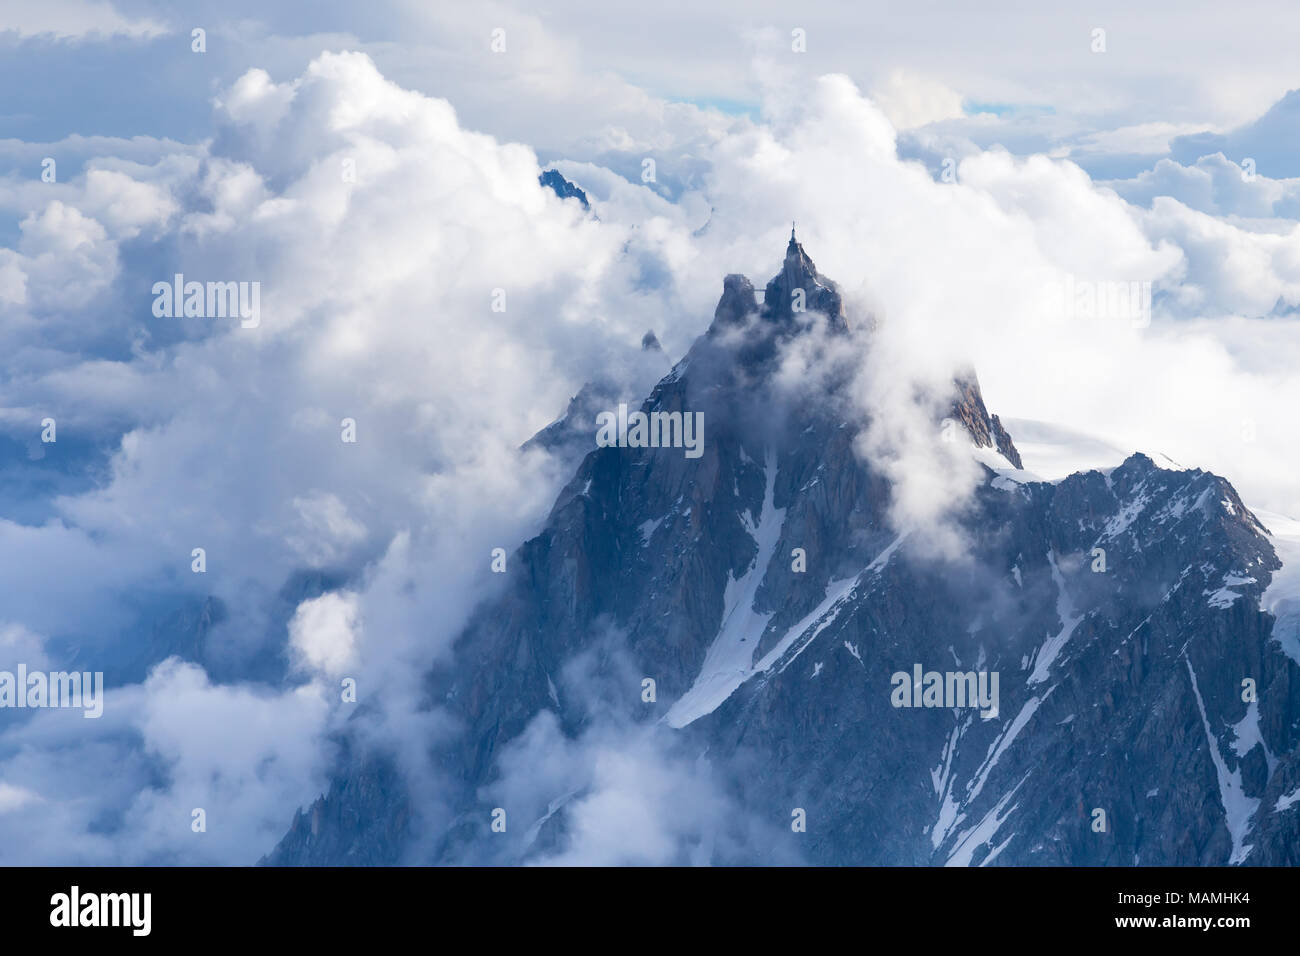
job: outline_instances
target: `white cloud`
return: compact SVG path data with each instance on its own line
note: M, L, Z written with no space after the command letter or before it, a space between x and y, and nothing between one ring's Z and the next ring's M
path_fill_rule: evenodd
M871 97L880 107L896 129L905 130L939 121L963 116L962 96L934 78L914 75L900 69L894 69L883 84L872 90Z
M1176 123L1156 121L1089 133L1080 138L1080 151L1089 151L1157 155L1168 154L1171 140L1178 136L1202 132L1217 132L1203 123Z
M299 605L289 625L290 645L307 668L332 676L340 675L356 662L356 648L360 626L358 602L355 595L346 593L328 593Z
M123 295L127 327L151 345L105 361L74 335L60 341L38 324L12 330L14 377L5 382L6 426L23 435L48 413L58 418L60 442L43 450L55 460L83 434L122 434L108 470L92 488L56 500L60 518L40 528L0 522L0 554L24 596L5 611L43 633L75 633L91 655L137 625L125 597L142 587L217 594L231 614L209 637L210 653L251 657L271 625L266 611L291 573L305 566L338 565L361 589L302 603L288 628L292 651L308 671L333 675L346 667L381 718L373 729L418 756L429 719L416 714L420 678L488 586L491 548L512 548L543 515L560 478L543 455L521 459L517 450L597 369L647 385L667 360L640 352L640 335L665 312L650 291L632 292L639 273L620 258L633 230L612 222L599 225L537 184L539 165L531 150L459 128L449 105L396 88L364 56L326 56L292 84L248 92L248 102L292 89L280 114L260 114L261 130L232 120L216 155L176 182L120 167L70 184L63 199L35 198L12 262L66 328L83 327L104 295ZM205 858L199 844L167 822L187 805L202 806L206 764L190 735L157 742L175 770L165 790L104 793L105 803L130 803L144 838L135 857ZM263 322L255 331L217 319L154 319L148 287L175 271L193 279L261 281ZM268 819L284 822L304 793L246 779L232 756L208 800L253 817L221 851L248 860L269 849ZM253 700L297 714L299 690L270 695L252 686L213 686L193 664L176 665L151 678L134 699ZM278 762L300 787L309 787L331 712L348 713L333 691L324 710L290 720ZM43 786L54 767L34 754L26 771L72 835L88 826L67 789ZM119 246L133 234L152 242L153 273L132 271L135 289L120 287ZM138 787L146 779L113 743L87 743L86 760L117 762ZM189 570L194 547L207 551L205 576ZM343 418L357 421L357 442L341 441ZM355 184L340 175L344 158L357 160ZM496 288L506 290L506 312L491 311ZM25 740L44 721L10 731ZM111 853L92 839L79 853ZM150 717L148 739L162 736L163 726ZM44 349L40 364L22 347ZM79 297L56 303L60 288Z
M152 183L140 182L125 173L108 169L92 168L86 172L84 206L99 221L106 223L115 235L132 239L147 227L162 227L178 208L178 204L165 189Z
M1195 210L1215 216L1265 219L1275 217L1295 219L1300 212L1300 178L1273 179L1228 160L1221 152L1198 158L1193 166L1184 166L1170 159L1161 159L1154 167L1126 180L1116 180L1106 183L1130 202L1150 206L1157 197L1170 197ZM1266 224L1265 228L1286 228L1288 223Z
M50 35L61 40L77 40L123 36L139 39L147 39L167 32L164 26L151 19L132 19L123 15L111 4L102 0L7 0L0 18L0 32L13 31L23 37Z
M0 781L0 814L5 814L32 804L42 802L40 795L21 787L17 787Z

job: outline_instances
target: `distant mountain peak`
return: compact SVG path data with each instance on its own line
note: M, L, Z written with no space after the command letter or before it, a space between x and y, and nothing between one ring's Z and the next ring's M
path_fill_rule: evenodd
M577 198L584 209L591 209L586 193L576 185L568 180L555 169L547 169L540 174L539 179L540 185L551 190L562 199L569 198Z

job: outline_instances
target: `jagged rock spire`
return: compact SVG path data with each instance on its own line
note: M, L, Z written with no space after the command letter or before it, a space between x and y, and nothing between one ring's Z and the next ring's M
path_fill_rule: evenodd
M794 315L801 312L820 312L827 316L832 328L841 331L847 330L841 298L834 282L819 273L797 238L796 225L794 221L781 270L765 287L761 316L779 326L796 324ZM724 279L724 291L716 309L711 332L725 325L742 324L747 316L756 310L754 287L744 275L730 274Z
M757 303L755 289L748 278L740 274L728 274L724 279L724 288L715 311L711 332L725 326L743 324L747 316L757 310Z
M778 321L791 321L796 312L818 311L827 314L833 328L846 329L842 302L835 283L818 272L815 265L797 239L794 222L781 272L768 283L764 297L764 314Z

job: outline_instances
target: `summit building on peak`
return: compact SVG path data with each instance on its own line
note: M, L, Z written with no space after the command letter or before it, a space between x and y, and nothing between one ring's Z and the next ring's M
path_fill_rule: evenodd
M713 332L732 324L743 324L750 312L760 311L761 317L782 327L797 325L796 315L805 312L817 312L825 315L833 331L848 331L842 300L836 284L819 272L799 241L793 226L781 269L766 285L760 310L752 283L744 275L732 274L725 276L723 294L715 311Z

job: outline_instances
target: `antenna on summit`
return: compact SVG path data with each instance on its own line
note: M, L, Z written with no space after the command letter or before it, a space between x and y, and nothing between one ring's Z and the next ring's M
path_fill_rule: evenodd
M792 242L796 241L795 238L795 221L792 221L792 225L791 240Z

